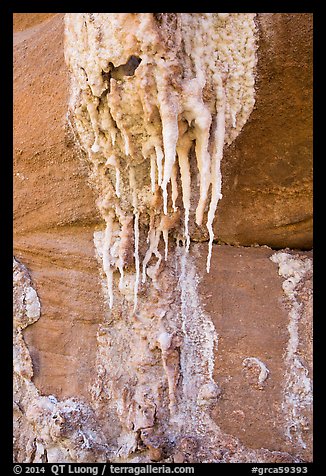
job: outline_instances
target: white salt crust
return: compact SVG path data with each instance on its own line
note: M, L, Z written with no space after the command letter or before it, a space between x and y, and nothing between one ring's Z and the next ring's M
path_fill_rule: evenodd
M93 413L90 407L74 398L58 401L54 395L43 396L32 382L33 374L33 363L23 335L23 330L38 320L41 316L41 305L26 267L14 258L13 263L13 315L13 394L14 406L13 410L14 432L14 445L19 448L21 456L25 452L25 459L17 462L39 463L89 461L90 456L95 461L105 461L105 441L99 430L94 431L94 420ZM100 460L96 452L99 443L102 443L103 460ZM63 436L62 429L64 424L68 430Z
M260 371L258 377L258 386L263 389L263 385L266 380L267 379L269 374L269 370L265 364L259 359L255 357L248 357L243 360L243 366L251 368L253 366L254 366L258 367L259 371Z
M305 437L306 422L301 413L306 409L312 411L313 395L312 381L309 375L309 372L299 354L299 323L302 311L301 310L302 304L298 298L297 294L298 286L306 274L312 270L312 260L306 257L294 256L285 252L277 252L271 256L271 260L279 266L278 274L284 278L282 286L283 290L290 305L288 326L289 338L285 356L287 372L285 376L283 410L285 413L287 422L285 432L290 441L297 444L303 448L306 448Z
M110 308L113 304L113 272L120 270L120 284L123 277L125 247L114 244L124 239L124 221L132 215L134 235L128 234L129 243L134 245L135 282L134 287L134 307L136 311L142 259L142 283L146 281L148 262L156 256L158 271L162 258L159 247L162 236L164 243L164 260L168 258L169 236L183 241L188 252L190 244L189 223L193 191L190 161L190 151L194 149L198 168L199 196L195 215L197 225L201 225L207 212L206 226L209 234L207 269L209 273L214 234L213 225L218 203L222 196L221 162L225 144L230 144L240 132L254 107L254 93L256 50L254 14L244 13L217 14L206 13L155 14L149 13L70 13L65 15L65 57L72 75L72 86L70 108L74 130L93 167L93 178L100 192L99 207L106 224L103 268L107 276ZM148 249L142 257L139 252L140 226L148 226ZM149 185L141 180L138 167L147 170ZM118 249L117 256L113 256L111 248ZM150 276L155 281L155 271Z

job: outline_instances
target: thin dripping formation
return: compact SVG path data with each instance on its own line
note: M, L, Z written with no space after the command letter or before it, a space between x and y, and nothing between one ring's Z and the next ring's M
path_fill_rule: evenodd
M133 298L136 312L138 293L149 277L154 285L162 263L168 259L169 244L181 240L188 252L190 247L192 220L194 214L197 226L206 226L209 237L206 269L209 273L214 235L213 224L222 188L221 165L224 147L232 142L239 133L253 110L256 51L254 14L244 13L218 14L177 13L167 14L137 13L104 14L74 13L65 15L65 57L72 76L72 88L70 108L73 113L73 127L92 168L91 178L99 193L98 205L106 225L101 242L102 249L100 253L107 284L110 308L113 306L113 290L115 271L120 272L119 289L123 289L125 269L134 269ZM192 163L195 159L199 177L194 176ZM147 249L142 246L146 241Z

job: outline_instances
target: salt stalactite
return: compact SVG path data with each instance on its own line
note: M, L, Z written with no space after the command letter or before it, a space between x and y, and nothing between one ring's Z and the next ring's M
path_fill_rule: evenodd
M155 165L156 167L155 160L155 156L153 153L151 156L151 189L152 193L155 193L156 187L156 180Z
M205 105L202 98L202 89L196 80L192 80L187 86L186 90L187 98L185 104L185 109L191 111L191 116L194 121L195 141L195 148L200 180L200 191L199 200L196 211L196 224L201 225L206 204L207 196L210 183L210 172L211 158L208 150L210 135L210 128L212 118L209 109Z
M212 226L218 202L222 198L221 189L222 185L221 168L221 161L223 156L223 152L225 131L225 103L223 100L223 107L217 112L216 125L214 133L214 139L213 144L214 146L211 175L212 193L211 200L208 213L207 226L209 233L209 248L207 260L207 273L209 273L212 250L212 245L214 237L214 234Z
M171 107L167 108L162 100L161 106L162 134L163 138L164 150L164 167L163 178L161 186L163 193L164 214L167 214L167 186L171 178L173 166L176 158L176 148L178 137L178 115L173 103ZM158 96L159 102L160 100L160 96Z
M178 172L177 164L175 162L172 168L171 178L172 198L172 207L174 212L177 212L176 201L178 197L178 184L177 180Z
M120 220L122 223L119 246L118 257L118 268L120 273L119 288L120 290L123 286L124 282L124 270L125 256L127 252L129 246L130 238L130 224L133 218L129 216L124 216L120 213L121 217Z
M111 156L107 158L105 165L109 167L109 166L113 166L115 170L116 179L115 180L115 191L117 198L120 198L120 170L119 165L117 159L114 155L111 155Z
M137 187L135 175L135 171L134 167L130 167L129 172L129 181L130 187L132 194L132 202L134 214L134 249L135 267L136 271L135 275L134 292L134 313L137 307L138 291L140 270L139 251L139 214L137 200Z
M127 236L134 249L135 280L134 285L134 308L136 309L139 286L140 264L142 259L142 284L149 275L154 283L162 261L160 242L163 237L165 261L168 257L169 242L183 240L187 252L190 246L192 209L194 203L196 225L202 226L205 218L209 237L207 263L206 268L209 273L214 236L213 222L221 195L221 163L224 147L232 142L241 131L254 106L254 88L256 59L255 14L245 13L217 14L178 13L174 14L128 13L123 14L89 13L70 13L65 15L65 58L71 72L70 122L80 145L85 151L93 167L92 180L101 197L106 196L106 206L99 208L106 223L105 244L115 250L120 247L124 218L133 215L133 234L124 235L125 250ZM120 289L123 282L125 262L122 254L106 250L103 256L103 265L107 277L110 307L113 302L113 274L116 269L120 272ZM149 246L144 256L140 256L139 245L143 233L148 235ZM196 178L191 175L198 169L199 191ZM149 266L153 254L157 260L153 266ZM110 234L111 219L114 224L114 234ZM177 203L180 188L181 196Z
M117 167L115 168L116 176L116 183L115 187L116 195L119 199L120 197L120 171L119 167Z
M161 231L156 230L155 228L151 228L150 230L149 239L149 247L145 255L143 262L142 278L142 282L145 283L146 281L146 269L147 265L153 254L158 258L159 263L160 263L162 258L161 255L158 250L158 247L160 239Z
M113 218L111 214L109 214L106 224L105 235L104 233L103 254L103 269L106 275L109 300L109 306L111 310L113 306L113 269L111 265L110 250L112 239Z
M178 159L181 179L182 189L182 195L184 210L184 233L186 240L186 249L188 253L190 243L189 229L188 227L190 210L191 202L190 204L191 190L191 179L189 159L189 155L190 149L192 145L192 141L187 138L189 137L185 136L180 140L182 141L177 149Z
M165 261L167 261L168 255L168 229L164 229L163 232L163 237L165 245Z
M160 187L162 183L163 171L163 159L164 157L162 149L160 146L156 146L155 148L157 164L158 174L158 184Z

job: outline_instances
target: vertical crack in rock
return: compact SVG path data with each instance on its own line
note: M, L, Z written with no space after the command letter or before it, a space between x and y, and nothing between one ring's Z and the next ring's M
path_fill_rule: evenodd
M32 361L22 333L25 328L38 320L41 315L41 308L39 300L26 268L14 258L13 263L13 282L14 286L13 297L13 322L14 326L13 337L14 341L13 366L13 383L14 405L13 411L14 427L14 453L13 458L15 462L37 463L48 462L103 462L107 460L108 449L93 411L87 404L74 398L59 401L53 396L42 396L32 381L33 373Z
M304 279L308 275L312 273L312 261L310 258L283 252L279 252L272 255L270 259L279 266L279 275L283 277L284 281L282 287L286 298L289 311L289 321L288 326L289 338L285 356L286 366L286 373L284 381L284 393L283 410L285 414L286 422L285 434L293 444L306 448L306 436L309 429L308 420L304 413L311 414L313 397L312 381L307 366L302 357L299 350L300 340L299 326L302 315L302 306L300 288ZM309 294L307 288L304 294Z

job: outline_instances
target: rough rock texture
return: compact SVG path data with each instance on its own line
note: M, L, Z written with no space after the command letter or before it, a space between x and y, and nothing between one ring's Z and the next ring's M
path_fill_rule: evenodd
M200 287L200 291L205 309L211 317L219 334L219 344L215 362L215 377L224 390L218 404L214 407L213 417L223 430L236 436L246 445L255 448L260 446L292 452L294 447L303 458L311 459L312 451L312 420L311 407L312 387L312 282L311 253L278 252L274 254L269 248L245 248L221 247L215 255L211 273L203 277ZM283 280L276 276L277 272L282 275L271 261L277 262L284 255L289 258L294 257L294 266L289 266L289 281L296 273L296 267L307 266L301 275L302 279L295 286L298 304L298 330L293 329L293 303L283 291ZM294 423L291 413L298 402L288 408L289 394L293 404L296 398L303 398L302 407L297 420L305 420L305 412L310 412L309 423L305 426L304 421L290 436L288 430ZM268 370L267 375L256 362L245 361L252 357L259 360ZM309 382L295 382L296 375L301 376L307 375ZM293 370L293 362L297 356L301 360L297 364L299 372ZM296 331L298 340L297 348L292 347ZM303 440L299 445L297 439L303 433ZM296 386L296 395L289 390Z
M105 224L102 259L107 281L110 309L114 301L113 272L118 269L120 276L119 288L123 287L124 273L135 261L134 304L136 310L138 290L148 277L154 282L162 260L159 248L161 238L165 245L165 261L169 250L169 239L175 243L182 240L188 250L194 222L199 227L207 229L209 236L207 267L209 272L214 231L212 226L218 203L221 198L221 164L224 146L233 142L248 119L253 108L256 55L256 28L253 14L155 14L147 13L105 14L66 14L65 21L65 58L71 74L71 94L69 106L69 123L74 132L76 141L84 152L90 165L90 178L98 194L97 205ZM140 246L147 241L148 245L144 253Z
M67 124L69 77L63 56L63 18L58 14L53 18L15 35L15 102L14 109L15 131L15 196L15 257L29 268L33 286L22 265L17 264L21 276L16 281L15 315L27 315L26 286L36 291L42 312L17 328L16 410L18 417L16 424L15 461L176 461L309 461L312 457L311 428L311 253L298 253L293 261L285 254L276 254L269 248L239 248L213 245L211 272L205 275L207 244L190 244L190 255L184 257L184 248L170 249L166 266L160 266L154 286L147 282L139 289L137 313L134 313L134 274L127 271L123 291L115 295L115 303L111 312L105 273L102 268L104 224L96 209L97 192L88 185L88 167ZM310 82L311 15L294 14L259 14L256 20L259 34L256 107L240 135L224 154L222 165L223 191L214 230L217 238L229 243L254 244L309 248L311 243ZM192 228L192 239L207 240L207 230ZM112 278L117 288L119 279L116 272ZM27 364L19 365L22 354Z
M219 204L215 227L215 236L228 244L265 244L275 247L310 248L312 244L312 92L312 16L308 14L258 14L257 21L259 40L255 108L237 140L225 151L222 163L223 197ZM15 142L14 158L17 165L15 179L20 187L15 186L15 211L19 209L21 214L32 213L29 220L18 221L14 231L20 232L34 226L33 213L46 221L45 228L79 219L87 221L96 219L96 208L87 198L91 196L84 179L79 186L79 207L73 207L80 166L75 157L75 164L69 169L72 158L65 144L67 140L64 127L69 93L69 78L63 55L63 15L57 14L54 18L32 29L27 39L20 33L16 33L14 40L15 44L14 84L15 100L14 110ZM22 208L17 194L24 184L24 175L32 182L35 173L39 192L38 204L33 203L38 199L31 194L18 193L27 201ZM49 187L54 187L61 203L60 210L50 204ZM51 186L46 185L49 172L52 177ZM73 181L69 187L62 178ZM66 207L62 203L66 197L69 202ZM47 160L41 160L45 153ZM197 232L195 239L201 239ZM23 174L27 166L28 173ZM53 164L50 172L51 159Z
M86 462L105 461L107 450L104 437L99 428L91 408L79 399L73 398L58 402L54 395L42 396L32 381L33 375L33 365L22 331L40 318L41 306L36 292L31 282L27 269L14 258L13 267L14 301L14 397L13 407L14 427L14 461L34 463L64 461L82 461Z
M15 252L35 275L35 285L43 307L42 320L36 323L30 339L37 339L37 353L33 356L35 364L35 381L45 393L51 391L52 375L55 368L58 392L63 395L72 390L74 394L83 395L89 378L92 374L92 363L95 356L95 344L97 323L103 319L104 310L101 306L101 290L97 286L92 293L87 285L91 276L97 281L97 264L94 256L92 236L94 224L98 221L93 193L87 184L87 175L69 137L66 133L66 116L69 93L68 75L63 58L63 26L61 16L57 15L53 20L40 25L33 30L31 38L27 40L18 35L14 38L17 54L14 59L14 205L15 235L14 242ZM66 378L67 369L71 369L71 379ZM69 344L74 338L74 345Z
M41 13L27 14L13 13L13 31L18 32L23 31L36 26L45 21L53 17L54 13Z
M286 247L308 249L312 247L312 41L312 14L264 14L258 14L259 38L255 109L237 141L226 151L222 164L223 188L223 199L220 204L216 223L217 229L216 233L225 243L237 243L245 245L258 244L266 244L277 248Z
M159 277L159 291L151 287L139 297L141 310L135 318L131 318L133 303L127 293L108 318L98 326L95 370L88 383L89 396L81 402L73 400L74 405L86 405L85 410L92 422L92 437L96 442L93 461L108 458L113 461L220 461L229 462L244 461L287 462L311 459L312 446L311 381L312 376L311 265L311 254L275 253L267 248L238 248L219 246L218 253L214 254L211 273L200 280L200 267L205 267L205 244L195 246L187 259L181 247ZM75 461L92 460L91 452L86 457L71 434L64 443L52 436L36 438L37 428L47 428L46 415L34 428L36 432L22 428L22 435L16 444L16 448L24 447L26 435L42 449L46 448L48 461ZM292 259L287 277L297 276L294 284L299 305L298 345L289 357L289 346L293 344L292 303L282 289L283 280L276 264L284 255ZM46 389L55 399L60 398L60 382L52 366L51 387ZM20 386L16 397L18 406L33 398L31 405L41 405L36 388L29 382L34 394L22 401ZM54 403L67 408L72 398ZM290 362L289 358L300 363L299 374ZM51 406L49 415L56 414L59 408ZM25 331L24 337L32 351L33 347ZM296 399L303 405L288 407ZM67 454L66 447L75 452L73 456ZM27 381L31 380L32 370L27 376ZM73 388L69 396L76 396Z

